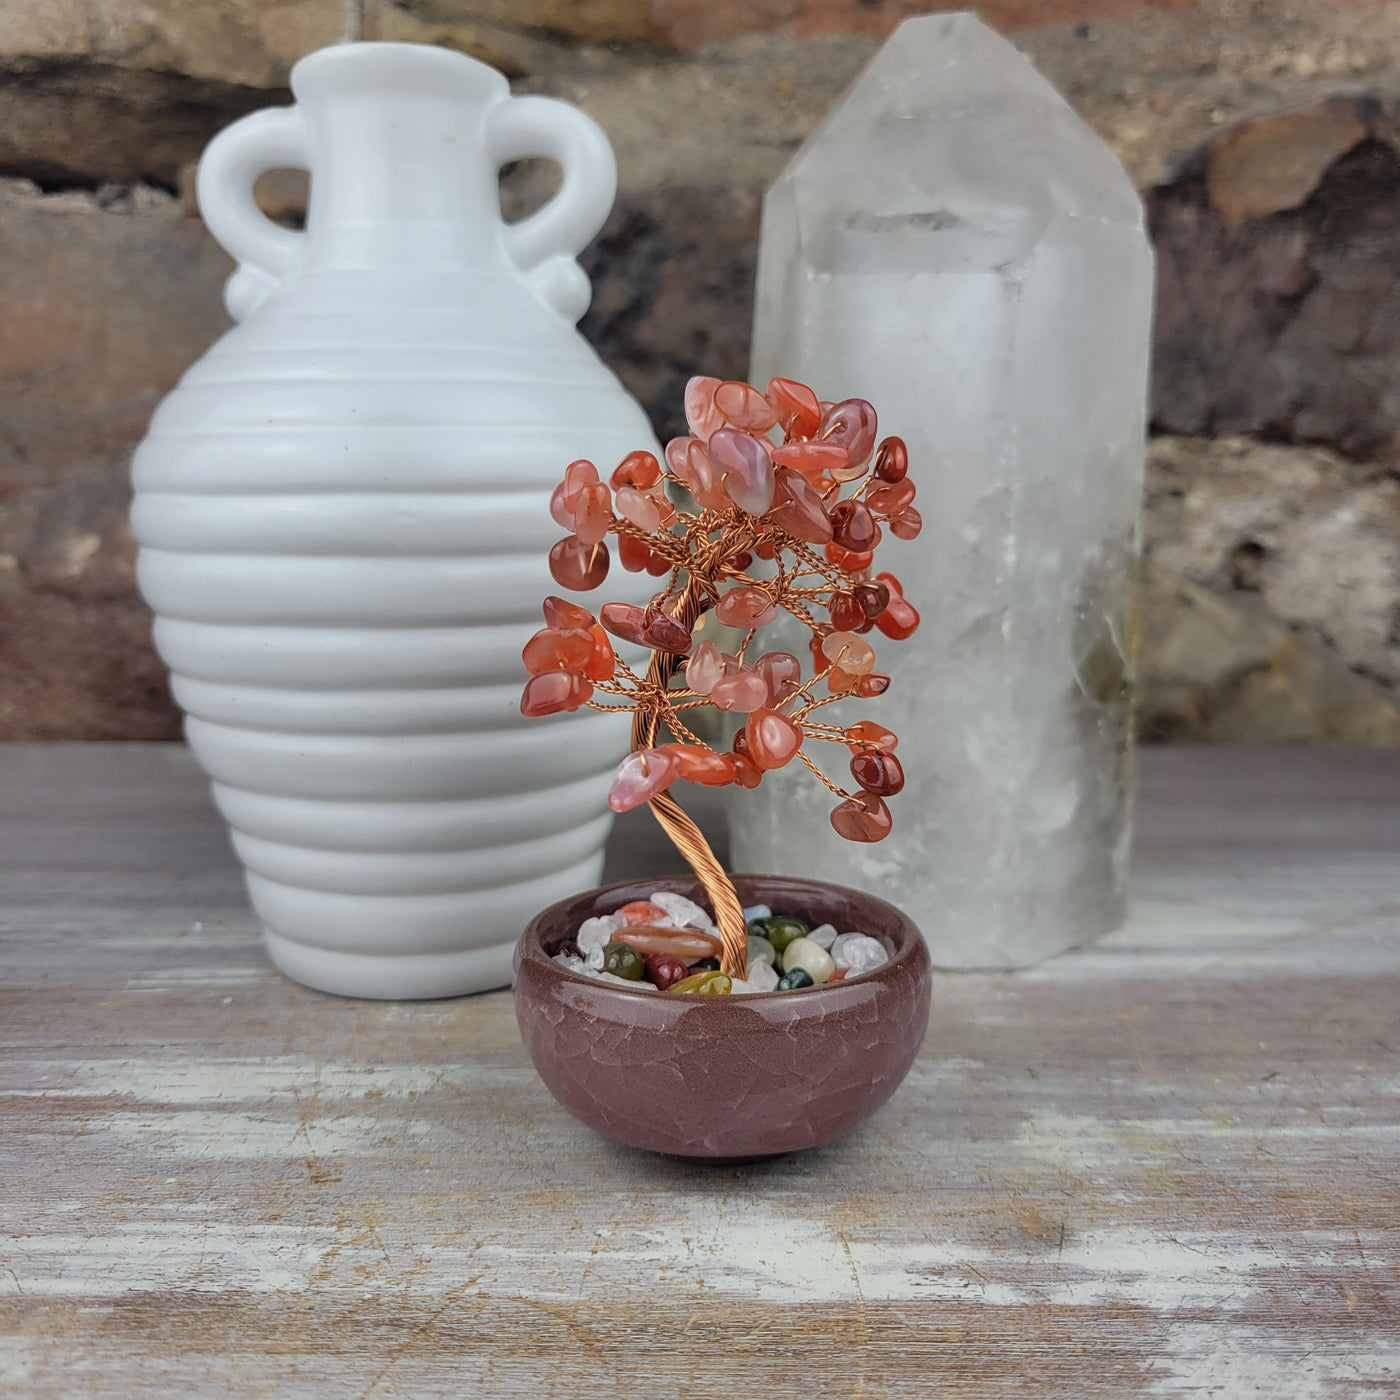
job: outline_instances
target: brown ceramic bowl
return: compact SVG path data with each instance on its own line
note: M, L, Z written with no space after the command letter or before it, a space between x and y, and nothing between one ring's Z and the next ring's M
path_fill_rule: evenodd
M874 972L832 985L794 991L717 997L634 990L569 972L550 957L584 920L666 888L706 904L698 882L688 876L619 883L560 902L537 916L524 933L515 952L515 1010L523 1040L543 1081L557 1100L585 1124L617 1142L680 1158L726 1162L763 1158L823 1144L863 1121L886 1101L908 1072L926 1030L930 1003L930 962L920 930L900 911L877 897L805 878L737 876L734 881L743 905L762 904L810 923L866 932L885 942L892 959Z

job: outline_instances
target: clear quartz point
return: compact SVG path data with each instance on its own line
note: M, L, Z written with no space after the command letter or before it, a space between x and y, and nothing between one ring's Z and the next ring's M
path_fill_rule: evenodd
M880 411L880 432L905 438L925 529L912 544L885 539L875 564L898 575L923 624L907 643L869 635L894 684L882 698L832 705L819 716L845 725L866 716L896 730L908 785L889 803L895 830L882 843L850 845L830 828L831 795L798 763L767 773L759 790L740 794L729 810L737 866L841 881L895 901L923 927L936 963L963 967L1022 966L1105 933L1124 920L1131 809L1132 588L1138 550L1153 268L1140 202L1117 158L1011 44L965 13L906 20L797 155L764 200L751 375L760 386L775 374L809 383L823 399L867 397ZM812 744L813 756L842 787L853 788L844 747ZM798 649L775 625L764 643Z

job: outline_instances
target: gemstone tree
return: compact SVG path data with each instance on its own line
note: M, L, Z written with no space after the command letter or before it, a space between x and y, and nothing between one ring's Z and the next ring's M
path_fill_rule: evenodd
M558 597L545 599L543 628L526 644L522 714L542 716L581 708L632 711L632 751L617 770L608 801L617 812L646 803L698 874L714 906L726 976L745 977L748 933L734 888L699 831L667 790L677 781L756 789L767 775L798 761L839 801L829 812L830 829L850 842L877 843L893 826L886 800L905 786L893 731L868 719L842 726L823 723L816 712L842 698L871 699L889 686L868 635L903 640L920 622L894 574L872 571L884 532L911 540L921 529L904 443L893 436L878 444L875 409L861 399L825 403L803 384L774 377L764 393L749 384L692 378L684 396L690 434L667 444L665 468L649 451L629 453L604 482L591 461L572 462L550 500L553 519L570 532L549 551L552 576L566 590L596 589L609 574L609 534L624 568L663 580L648 605L606 602L597 614ZM746 717L727 751L713 748L693 732L694 712L704 706ZM757 635L781 616L806 629L811 673L795 653L756 646ZM824 773L804 749L809 739L845 746L854 787L850 792ZM711 610L718 621L742 633L732 653L693 634ZM650 663L640 676L615 654L609 635L651 649ZM668 483L687 492L694 510L677 508L665 491Z
M912 819L879 851L842 846L826 831L821 788L789 768L753 803L732 808L732 839L759 867L832 879L879 894L916 913L936 962L948 965L1022 965L1108 930L1123 919L1129 827L1132 593L1142 475L1153 266L1138 198L1114 155L1011 45L969 15L934 15L905 22L772 188L764 204L753 343L754 375L781 367L815 385L879 393L884 421L910 443L930 526L906 567L911 586L939 603L916 642L896 658L890 723L910 731L905 754Z

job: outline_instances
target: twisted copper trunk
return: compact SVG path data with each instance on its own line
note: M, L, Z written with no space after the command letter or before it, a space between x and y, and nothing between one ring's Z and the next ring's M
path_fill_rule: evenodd
M723 945L721 960L722 971L732 978L744 979L747 966L747 933L741 905L731 880L698 828L667 790L649 800L651 811L696 874L710 898ZM689 631L705 608L703 597L692 580L681 593L673 617ZM653 651L645 679L665 689L684 659L675 653ZM632 728L632 747L637 750L653 746L656 736L657 716L639 707L634 713Z

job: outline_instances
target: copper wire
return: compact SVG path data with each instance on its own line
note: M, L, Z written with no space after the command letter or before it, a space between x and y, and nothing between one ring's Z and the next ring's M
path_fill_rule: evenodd
M744 979L747 967L747 932L741 905L732 882L695 824L666 789L648 802L653 814L697 876L712 903L722 944L721 970L732 978ZM645 678L647 684L665 691L684 658L674 653L654 651ZM632 749L650 748L655 740L658 721L657 710L651 706L638 706L633 715ZM692 579L682 592L672 615L679 624L690 631L703 609L700 590Z

